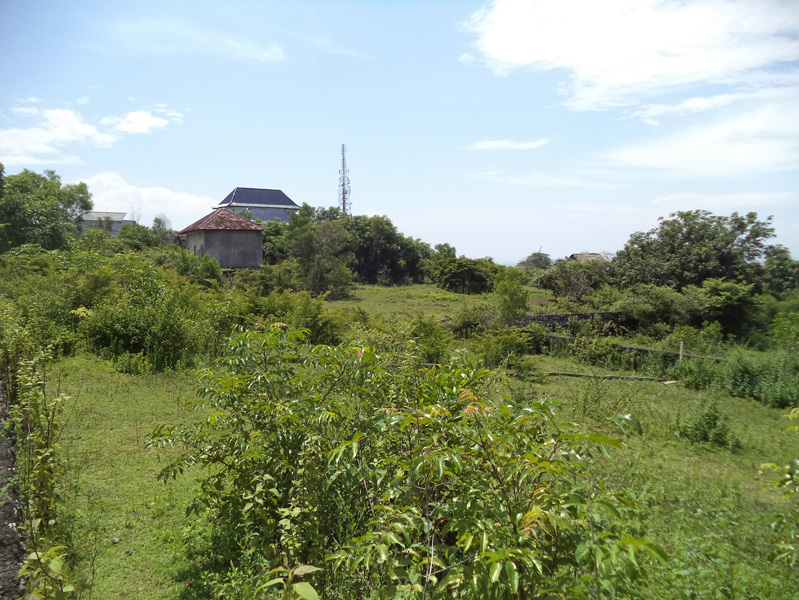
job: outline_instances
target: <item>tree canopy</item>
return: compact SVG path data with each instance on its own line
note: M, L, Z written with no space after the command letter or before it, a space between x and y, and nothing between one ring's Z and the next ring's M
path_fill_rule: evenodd
M769 247L766 242L775 235L770 216L764 221L758 220L757 213L751 212L742 217L737 213L727 216L717 216L705 210L672 212L669 219L661 219L658 227L644 233L638 232L632 235L626 245L615 257L615 280L622 288L642 284L651 284L671 287L678 290L690 285L701 286L704 281L712 278L745 283L758 283L762 280L763 266L757 261L765 255Z
M85 183L62 185L60 178L54 171L46 170L43 175L25 170L18 174L4 177L2 164L0 164L0 253L25 244L37 243L46 249L57 249L67 247L83 214L92 208L91 196Z

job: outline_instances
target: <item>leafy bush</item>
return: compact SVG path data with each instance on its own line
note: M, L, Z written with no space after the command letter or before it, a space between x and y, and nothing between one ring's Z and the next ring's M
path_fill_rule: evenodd
M153 366L149 359L141 353L133 354L126 352L115 358L114 367L118 372L134 375L146 375L151 374L154 370Z
M602 447L622 445L600 433L555 420L551 401L516 403L509 398L493 398L490 374L464 359L433 370L383 369L378 355L370 347L310 347L302 344L303 332L275 325L262 333L244 332L232 339L219 370L206 370L199 406L207 416L198 422L174 427L158 425L149 444L182 446L185 452L161 472L161 479L175 477L194 464L209 468L190 511L206 517L193 530L205 574L196 584L204 595L249 598L271 585L291 585L289 574L303 575L305 597L347 598L372 597L502 598L537 597L568 588L576 599L603 588L618 596L638 597L647 553L662 559L664 552L639 536L634 495L619 491L610 494L587 468Z
M447 324L449 328L458 339L467 339L472 336L483 332L490 328L497 318L495 312L488 304L478 304L476 305L468 306L458 310Z
M677 428L678 434L695 444L706 443L727 448L734 450L740 448L741 442L730 430L726 417L721 414L715 402L708 405L698 410L688 417L687 422L678 422Z
M436 282L440 287L453 292L467 294L479 294L491 291L494 281L495 274L500 270L499 266L486 259L471 259L462 257L445 261L441 266Z
M616 308L624 313L628 325L640 331L659 337L675 327L688 324L694 311L691 299L669 287L647 284L634 287L624 299L617 304Z
M473 337L473 349L476 354L484 355L488 367L497 366L509 360L529 352L530 346L530 334L523 330L514 328L495 328Z

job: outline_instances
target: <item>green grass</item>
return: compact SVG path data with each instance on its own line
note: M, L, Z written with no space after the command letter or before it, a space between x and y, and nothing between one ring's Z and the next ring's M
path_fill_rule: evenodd
M551 377L511 378L511 393L518 398L553 398L560 401L559 418L592 425L611 435L625 438L628 447L596 462L593 472L610 486L635 489L648 536L665 547L674 557L669 563L653 570L649 599L717 598L718 590L728 585L734 598L799 598L799 576L766 561L775 537L768 525L769 518L786 507L779 493L765 485L773 475L759 471L762 463L782 463L799 454L799 436L784 431L788 424L781 411L751 400L720 393L690 391L678 383ZM171 423L198 417L182 403L193 396L197 381L191 373L135 377L115 372L107 362L81 355L58 363L51 372L51 382L73 398L60 444L68 465L62 511L73 525L74 579L92 581L91 598L173 599L186 596L190 566L183 551L184 511L193 494L196 478L190 473L166 485L155 480L158 472L175 450L145 449L144 442L154 423ZM431 286L404 288L365 288L357 292L369 313L440 310L442 315L459 306L457 302L481 300L447 293ZM736 451L703 444L696 445L677 435L679 423L711 402L716 403L742 447ZM534 370L596 374L629 374L552 356L532 356L524 358ZM626 437L606 418L618 413L632 413L640 419L645 435Z
M443 318L474 304L490 301L491 294L472 295L458 294L444 290L434 285L419 285L387 287L358 285L349 298L328 301L330 309L341 309L348 312L361 309L371 316L382 315L397 317L412 317L419 313L437 318Z
M783 412L747 398L736 398L724 393L688 391L680 383L668 385L657 382L572 378L552 376L539 383L517 382L517 395L554 398L561 401L560 416L565 420L591 424L611 435L625 437L620 430L605 418L618 413L631 413L639 417L645 435L626 437L627 449L612 452L610 459L597 462L594 473L610 487L633 488L643 506L644 524L650 537L674 556L665 569L653 570L652 599L701 597L716 598L715 591L727 585L735 598L799 598L799 577L783 566L767 561L776 537L769 527L769 519L787 507L779 492L765 484L776 476L759 468L765 463L786 464L791 457L799 456L799 435L784 432L788 424ZM727 418L731 433L741 440L741 449L733 451L708 444L693 444L678 435L677 422L706 407L712 401ZM539 370L605 375L627 373L583 365L569 359L550 357L528 357Z
M51 372L51 383L72 398L68 404L68 420L61 437L62 453L67 462L63 501L64 517L72 527L73 561L73 580L85 583L83 598L123 598L148 600L176 598L185 584L177 577L185 559L181 551L180 532L185 523L184 511L195 483L190 475L165 485L155 479L172 450L145 449L145 440L155 422L175 423L190 413L180 403L194 394L195 378L190 374L165 374L137 377L115 372L108 363L89 356L82 356L61 361Z

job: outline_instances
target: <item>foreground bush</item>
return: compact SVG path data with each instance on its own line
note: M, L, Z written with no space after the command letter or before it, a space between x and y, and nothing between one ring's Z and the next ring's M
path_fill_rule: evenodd
M176 427L156 426L150 444L183 446L185 452L162 471L161 478L175 477L194 464L209 468L190 511L201 517L188 539L204 572L196 584L207 588L203 593L233 598L261 598L270 591L291 590L302 597L351 598L580 598L603 589L619 597L634 596L643 574L642 553L663 554L659 548L639 537L633 496L621 491L610 495L589 473L593 457L601 447L622 445L601 433L554 421L553 405L545 400L525 407L496 396L492 375L464 359L435 371L396 367L391 373L382 369L382 358L368 347L306 346L303 332L275 325L263 333L245 332L232 339L219 371L206 370L199 406L207 416L202 421Z

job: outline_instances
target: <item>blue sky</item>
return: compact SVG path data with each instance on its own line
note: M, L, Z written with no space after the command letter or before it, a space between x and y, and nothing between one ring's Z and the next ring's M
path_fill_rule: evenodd
M779 241L799 257L799 0L648 0L450 1L148 2L0 0L0 159L7 172L53 169L67 182L86 181L93 194L96 209L132 212L143 225L164 214L177 230L200 218L236 186L283 189L297 204L336 205L341 143L347 143L354 214L386 214L402 232L433 244L447 242L469 257L488 256L509 265L540 249L556 258L580 251L616 252L634 232L657 227L657 219L677 210L706 209L718 214L755 211L763 218L773 214Z

